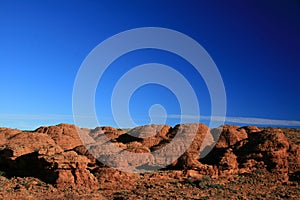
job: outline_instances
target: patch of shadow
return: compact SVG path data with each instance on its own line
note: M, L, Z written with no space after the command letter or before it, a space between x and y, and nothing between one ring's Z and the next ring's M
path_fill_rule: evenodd
M115 140L118 142L124 143L124 144L136 141L138 142L142 142L143 139L141 138L135 137L130 135L126 133L121 135Z
M289 181L295 182L299 182L297 183L300 184L300 171L297 171L289 175Z
M54 184L57 178L58 178L58 174L57 172L52 170L47 165L45 161L44 163L42 159L38 157L38 152L33 152L31 153L20 156L14 160L6 159L1 158L1 164L0 169L3 173L4 171L4 176L8 178L17 177L34 177L39 179L47 183Z
M209 150L210 151L204 158L200 158L199 161L204 164L213 165L217 165L220 161L222 158L222 157L225 153L227 149L228 148L213 148L212 151L210 147Z
M146 165L142 165L135 168L142 171L153 171L158 170L162 168L162 166L157 166L145 164Z

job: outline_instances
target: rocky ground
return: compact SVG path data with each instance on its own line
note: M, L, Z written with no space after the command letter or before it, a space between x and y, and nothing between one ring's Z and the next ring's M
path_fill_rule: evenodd
M0 128L0 199L299 199L300 193L300 131L296 129L260 128L252 126L242 127L226 125L220 129L210 130L204 124L184 124L173 127L165 125L153 125L138 127L128 132L110 127L98 127L94 129L81 129L73 125L61 124L56 126L41 127L34 131L23 131L14 129ZM126 170L138 169L145 166L137 155L145 155L141 153L158 152L173 141L177 141L178 148L169 153L169 157L179 152L181 148L180 142L189 140L189 138L195 138L179 158L162 169L149 172L132 173L120 171L109 167L107 165ZM120 153L132 152L125 161L112 156L106 156L105 151L110 150L108 146L100 141L105 137L120 148ZM151 155L146 158L148 167L162 162L154 159ZM106 165L96 160L95 155L101 160L106 159ZM184 133L182 138L175 137L180 133Z

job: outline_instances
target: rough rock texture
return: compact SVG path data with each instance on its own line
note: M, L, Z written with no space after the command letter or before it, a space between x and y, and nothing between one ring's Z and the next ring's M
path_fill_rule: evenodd
M179 169L184 169L201 168L202 164L198 161L200 157L201 151L210 146L214 143L214 141L213 137L210 133L209 129L206 125L202 124L185 124L181 125L177 125L170 134L175 136L176 134L181 133L183 134L182 142L186 144L188 139L193 138L195 139L190 142L191 143L187 149L181 157L171 165L173 167Z
M73 125L61 124L56 126L42 127L34 131L23 131L5 128L0 128L0 176L5 175L8 179L0 179L0 198L6 198L9 194L8 183L12 182L13 189L21 194L31 188L38 188L37 180L50 184L61 191L66 192L68 188L85 188L77 191L102 191L111 199L129 199L126 195L131 195L132 199L138 198L141 194L145 199L155 197L180 199L182 194L176 193L184 190L192 192L185 197L198 199L205 198L201 193L208 191L211 196L216 189L223 198L231 198L230 194L240 199L247 199L247 187L239 192L233 190L234 186L239 187L246 185L265 189L260 198L278 198L272 194L277 193L282 198L298 199L299 193L294 188L299 187L300 179L300 130L294 129L260 128L253 126L242 127L226 125L219 128L210 130L205 124L183 124L172 127L165 125L150 125L138 127L127 131L110 127L98 127L94 129L79 128ZM147 174L139 174L122 172L108 167L112 167L128 171L139 171L157 169L164 166L163 171L157 171ZM34 181L29 184L21 182L26 180ZM78 196L74 195L64 198L71 199ZM278 185L285 185L285 188L278 188ZM65 199L59 195L56 199ZM19 199L12 195L11 199ZM253 194L251 198L258 198ZM97 197L102 197L98 192ZM149 197L148 193L154 195ZM238 193L243 195L237 197ZM194 194L196 190L199 194ZM89 195L88 199L93 199ZM119 193L115 191L124 191Z
M232 149L228 148L230 149L227 149L223 156L221 158L219 165L220 165L220 169L225 170L234 170L238 169L238 167L237 156L233 153Z
M202 124L181 124L183 125L178 125L173 128L166 125L150 125L138 127L120 135L116 138L110 144L105 141L102 143L96 143L89 146L88 149L101 161L106 165L125 170L133 170L166 167L166 166L171 164L172 167L182 169L192 168L201 165L198 161L200 154L205 148L213 144L214 140L207 126ZM93 131L93 137L100 141L100 137L104 137L103 132L99 134L100 127L97 131ZM126 146L119 145L124 143ZM114 154L109 153L114 151Z
M0 145L2 145L6 144L8 139L17 134L21 132L20 130L7 128L0 128Z
M168 132L170 131L171 127L166 125L151 125L147 126L143 126L135 128L129 131L127 134L135 137L142 138L141 141L142 146L149 148L150 148L160 143L164 140L169 140L169 138L167 136Z
M95 166L97 164L97 160L89 151L86 146L82 145L80 146L78 146L73 149L73 151L75 151L78 155L82 155L89 159L89 161L88 165L91 167Z
M43 133L49 136L64 150L70 150L78 146L82 145L82 142L78 133L79 132L79 128L73 125L65 124L60 124L56 126L42 127L38 128L35 132L39 133Z
M41 163L45 166L45 170L51 172L52 177L48 172L48 181L55 180L55 184L60 187L73 186L80 185L84 185L89 188L97 188L98 183L96 179L90 172L87 168L88 162L89 164L89 160L86 156L79 155L74 151L68 151L60 154L53 155L49 156L40 156Z
M223 129L218 141L216 144L216 148L227 148L235 144L240 141L245 139L248 137L247 134L246 130L237 126L232 126L226 125L221 128Z
M102 189L109 189L113 187L115 187L126 190L130 190L134 188L134 184L138 179L138 174L132 173L126 173L112 168L104 167L102 168L98 168L93 171L93 172L97 178L98 181L101 186Z
M90 131L89 135L96 141L97 141L103 137L107 136L107 139L112 140L114 140L125 133L122 129L118 129L108 126L104 126L106 127L98 127L94 129L90 130Z
M221 134L219 140L213 150L209 154L209 155L200 161L204 163L218 166L219 173L224 173L224 169L228 174L228 170L231 174L242 173L250 173L260 168L265 168L271 172L277 174L279 179L282 179L282 181L287 182L290 174L300 170L299 164L294 164L299 162L299 145L291 144L281 129L270 128L266 129L261 129L252 126L250 127L224 126L223 132ZM291 155L293 159L290 159Z
M287 138L284 134L282 130L278 129L267 129L262 131L249 134L248 141L241 147L237 147L235 151L239 158L239 162L242 164L250 160L254 160L258 162L262 161L266 166L269 171L275 172L287 177L288 173L288 159L289 143Z
M0 134L3 138L2 143L0 146L0 170L5 171L8 176L31 176L39 178L47 182L55 184L60 187L64 187L66 185L85 185L89 187L97 186L97 181L87 169L89 162L88 158L82 155L78 155L75 151L65 151L71 148L81 144L75 125L58 125L58 126L48 127L43 127L38 129L34 132L24 132L12 130L9 135L8 130L9 129L1 130Z
M41 154L46 154L46 155L59 153L63 152L63 149L55 143L56 142L49 137L49 136L38 133L32 132L19 132L21 133L14 134L14 135L7 138L6 139L6 143L2 145L1 146L2 151L1 149L2 158L8 158L8 157L13 160L21 156L35 152L40 151Z

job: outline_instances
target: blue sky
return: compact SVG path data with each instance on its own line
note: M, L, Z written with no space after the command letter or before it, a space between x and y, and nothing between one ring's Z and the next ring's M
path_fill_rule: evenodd
M244 124L250 123L263 124L265 119L270 120L264 123L280 126L292 121L292 126L299 126L300 116L300 86L299 82L300 64L300 2L295 0L285 1L195 1L71 1L62 0L22 1L0 0L0 67L1 71L0 86L0 126L24 129L33 129L39 126L61 123L72 123L72 91L77 72L88 53L101 42L113 35L126 30L141 27L162 27L176 30L188 35L204 47L213 59L221 73L226 90L228 123ZM210 116L210 100L206 85L186 61L168 52L148 49L129 53L119 58L113 63L99 83L96 95L96 111L101 125L115 125L110 109L110 97L112 88L121 75L136 65L152 62L162 63L178 69L190 82L197 94L203 116ZM157 85L146 85L135 92L130 103L130 111L137 124L149 124L148 109L154 104L162 104L170 115L180 115L177 99L167 89ZM173 126L179 120L175 118L171 118L166 121Z

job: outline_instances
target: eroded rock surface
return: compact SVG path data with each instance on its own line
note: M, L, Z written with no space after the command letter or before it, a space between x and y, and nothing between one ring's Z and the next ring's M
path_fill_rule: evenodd
M77 132L77 127L73 125L69 125L61 124L62 125L47 127L42 127L32 132L25 132L12 130L9 134L9 129L1 129L0 134L3 139L0 148L0 164L1 170L5 172L8 176L30 176L39 178L44 181L55 184L60 187L68 186L83 185L90 187L97 185L97 181L87 168L90 161L85 155L79 155L74 151L68 151L72 148L74 148L82 144Z
M58 187L84 187L92 189L102 188L106 188L103 184L107 184L107 188L115 186L129 190L135 187L133 180L137 180L137 176L131 173L121 172L116 169L121 169L125 171L138 171L158 169L162 167L166 170L171 170L174 177L180 180L187 177L200 180L206 175L215 178L225 176L231 180L236 176L254 173L265 170L275 175L277 180L288 185L289 181L300 182L300 138L298 129L259 128L254 126L243 127L226 125L220 128L211 130L204 124L182 124L172 127L165 125L150 125L138 127L127 131L110 127L98 127L94 129L86 129L66 124L61 124L56 126L42 127L34 131L22 131L14 129L0 128L0 171L4 171L7 177L34 177ZM128 183L128 187L123 185Z

